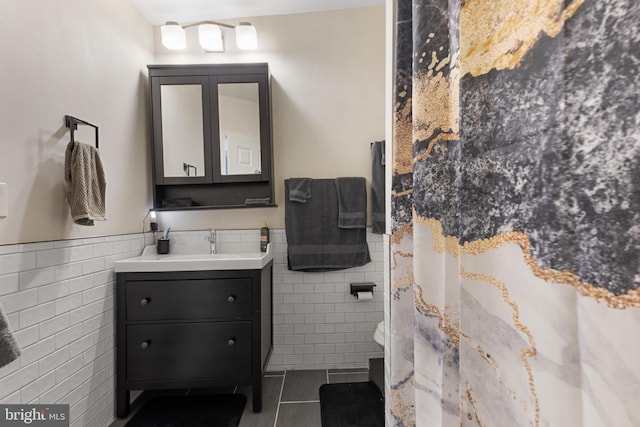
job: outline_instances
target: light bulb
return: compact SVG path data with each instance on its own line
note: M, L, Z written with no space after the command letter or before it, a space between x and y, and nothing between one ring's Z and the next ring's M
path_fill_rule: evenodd
M166 22L166 24L161 27L161 32L162 44L168 49L174 50L177 49L186 49L186 34L184 29L176 22Z
M256 28L248 22L240 22L239 25L235 27L236 43L238 48L244 50L251 50L257 48L257 35Z
M205 51L218 52L223 52L224 48L222 34L220 27L217 25L206 23L198 26L199 34L199 42L201 46Z

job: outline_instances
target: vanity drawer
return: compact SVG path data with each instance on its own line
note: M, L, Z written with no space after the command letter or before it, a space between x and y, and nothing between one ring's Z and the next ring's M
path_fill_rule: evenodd
M211 279L160 281L140 281L128 282L126 286L126 312L127 320L188 320L203 319L232 320L251 317L251 288L252 282L250 278L239 278L237 279Z
M215 323L191 323L171 324L127 325L127 377L128 381L202 379L226 377L251 372L251 322L219 322Z

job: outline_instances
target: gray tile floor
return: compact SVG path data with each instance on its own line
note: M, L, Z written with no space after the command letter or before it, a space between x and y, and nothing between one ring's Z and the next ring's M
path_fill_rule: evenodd
M175 394L226 393L230 392L241 393L247 396L247 403L238 427L290 427L294 426L321 427L319 392L320 386L327 383L362 382L368 381L368 371L364 369L341 370L337 369L328 370L310 370L275 372L266 373L263 382L263 407L260 413L253 413L251 400L251 388L247 386L228 390L187 390L158 392L164 394L176 393ZM144 394L140 399L133 404L130 418L146 399ZM128 419L114 421L110 427L121 427L125 425ZM149 394L150 397L159 393Z

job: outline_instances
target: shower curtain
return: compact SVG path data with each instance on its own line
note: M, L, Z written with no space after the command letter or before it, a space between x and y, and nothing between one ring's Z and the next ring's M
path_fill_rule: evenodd
M387 426L466 426L503 427L640 426L640 3L633 0L415 0L397 0L392 203L390 326L388 338L390 365Z

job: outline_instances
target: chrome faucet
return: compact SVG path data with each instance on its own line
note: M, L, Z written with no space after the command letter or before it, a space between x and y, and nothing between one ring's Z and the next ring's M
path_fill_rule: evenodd
M214 230L210 228L208 229L209 235L204 238L205 240L209 241L210 245L210 254L215 254L216 252L216 241L215 230Z

